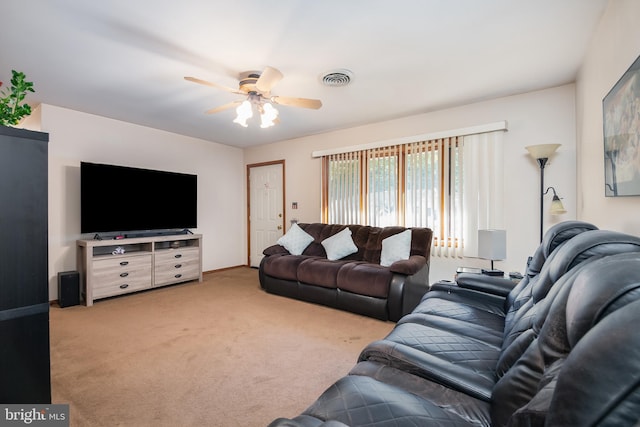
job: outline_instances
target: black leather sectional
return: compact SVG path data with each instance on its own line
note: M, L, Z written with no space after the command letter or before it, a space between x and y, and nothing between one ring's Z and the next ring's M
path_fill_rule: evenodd
M477 281L470 288L463 284L442 284L429 291L412 313L403 317L385 338L367 345L351 371L332 385L303 413L291 419L279 418L269 426L311 427L366 426L635 426L640 421L640 334L637 330L640 320L640 238L616 232L601 230L587 223L571 221L552 227L528 264L525 277L506 295L493 282L485 288Z

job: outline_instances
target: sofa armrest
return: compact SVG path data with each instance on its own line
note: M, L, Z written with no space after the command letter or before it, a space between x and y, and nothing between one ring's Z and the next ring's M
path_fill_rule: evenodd
M289 251L282 246L280 245L273 245L268 247L263 250L263 255L267 256L281 254L289 254Z
M456 279L457 285L461 288L469 289L499 296L506 297L516 284L514 281L505 278L476 274L459 274Z
M403 316L411 312L421 300L424 295L429 289L429 271L430 265L423 256L416 256L414 260L419 261L420 257L425 263L418 263L422 266L413 274L407 275L408 274L394 272L390 285L388 300L387 304L389 320L396 322Z
M415 274L422 268L426 265L427 261L424 256L416 255L412 255L409 259L397 261L392 264L389 268L391 272L400 274L411 275Z
M403 295L402 312L402 316L411 313L429 290L430 283L429 282L429 277L430 265L428 262L414 274L406 277L405 287Z

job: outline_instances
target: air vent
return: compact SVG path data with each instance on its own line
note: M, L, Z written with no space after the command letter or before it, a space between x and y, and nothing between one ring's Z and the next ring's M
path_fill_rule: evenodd
M340 87L348 85L351 81L353 77L353 73L351 71L344 69L340 69L338 70L334 70L324 73L321 78L323 84L327 86L334 87Z

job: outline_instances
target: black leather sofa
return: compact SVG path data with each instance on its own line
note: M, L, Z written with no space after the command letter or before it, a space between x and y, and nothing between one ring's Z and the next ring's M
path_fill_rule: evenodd
M640 418L640 335L635 329L640 319L640 238L619 233L594 229L588 225L586 229L564 239L547 237L529 263L526 277L505 296L489 290L473 290L455 285L428 292L412 313L403 317L386 337L367 346L350 372L331 386L304 412L292 419L279 418L269 426L309 427L366 426L635 426Z

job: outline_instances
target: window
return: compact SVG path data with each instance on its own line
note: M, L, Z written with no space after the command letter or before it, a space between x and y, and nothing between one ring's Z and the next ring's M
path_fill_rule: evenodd
M361 206L362 185L361 187L362 163L361 152L352 152L323 157L323 168L324 172L323 191L327 196L323 198L323 218L326 222L336 224L364 224Z
M503 121L417 137L411 143L406 139L394 144L374 143L360 149L344 150L351 152L321 151L312 153L313 157L322 157L322 220L326 223L355 224L378 226L399 225L409 227L427 227L433 230L434 236L431 255L446 257L477 256L477 229L504 228L504 153L503 144L507 123Z
M395 225L410 227L430 227L434 232L433 247L440 247L449 252L460 246L462 235L462 138L453 137L331 155L323 157L324 186L323 191L323 220L328 223L354 223L381 227Z
M405 206L404 225L408 227L427 227L432 229L434 234L433 248L443 254L460 254L462 245L463 221L463 138L453 137L406 144Z
M363 195L366 205L366 225L377 226L381 227L401 224L399 209L399 195L400 173L399 168L401 152L397 146L378 149L366 150L366 191Z

